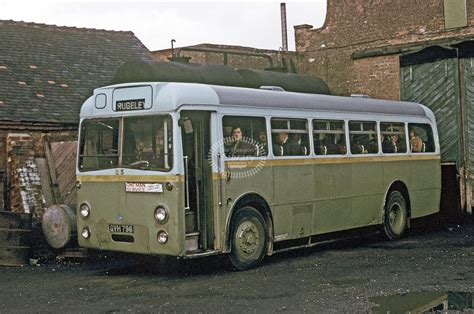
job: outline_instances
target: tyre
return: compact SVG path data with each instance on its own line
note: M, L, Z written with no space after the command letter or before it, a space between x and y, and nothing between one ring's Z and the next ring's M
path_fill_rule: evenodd
M395 240L401 238L404 234L407 228L407 220L408 216L407 203L403 195L398 191L392 191L389 195L386 202L384 212L384 229L385 233L390 240Z
M245 207L240 209L232 220L231 237L231 245L230 260L233 267L238 270L247 270L258 266L262 260L266 252L267 246L267 239L268 235L265 222L261 214L255 209L251 207Z

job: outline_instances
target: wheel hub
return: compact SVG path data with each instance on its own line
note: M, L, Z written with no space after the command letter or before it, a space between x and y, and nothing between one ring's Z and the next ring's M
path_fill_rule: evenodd
M248 222L241 225L238 236L239 247L244 253L249 254L253 254L256 250L258 246L259 242L259 236L258 231L255 225L249 222Z
M397 206L392 206L389 213L389 222L392 227L398 227L399 223L400 213L400 208Z

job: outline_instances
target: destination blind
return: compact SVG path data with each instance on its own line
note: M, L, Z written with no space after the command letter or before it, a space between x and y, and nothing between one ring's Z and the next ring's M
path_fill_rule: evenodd
M145 108L145 99L136 99L132 100L127 100L117 101L116 104L116 111L127 111L140 110L144 110Z

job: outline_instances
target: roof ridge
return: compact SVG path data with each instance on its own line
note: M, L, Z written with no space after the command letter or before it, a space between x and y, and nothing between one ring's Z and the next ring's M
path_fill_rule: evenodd
M91 28L84 27L66 26L65 25L61 26L54 24L50 24L34 22L16 21L11 19L9 20L4 20L0 19L0 26L10 25L19 26L36 27L51 28L63 30L78 31L91 31L104 33L119 33L136 35L131 31L123 31L111 30Z

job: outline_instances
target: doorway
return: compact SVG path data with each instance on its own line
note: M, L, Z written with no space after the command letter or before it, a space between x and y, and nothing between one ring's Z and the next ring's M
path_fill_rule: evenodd
M191 244L188 250L193 251L200 250L204 251L213 249L214 237L213 231L212 192L212 167L208 161L208 153L210 149L211 142L210 121L210 112L196 111L182 111L180 118L181 126L184 163L186 168L186 207L185 211L186 221L186 239L188 245L188 241L197 241L196 245Z

